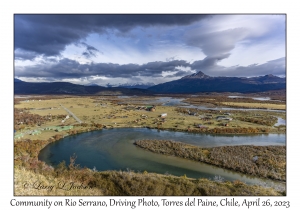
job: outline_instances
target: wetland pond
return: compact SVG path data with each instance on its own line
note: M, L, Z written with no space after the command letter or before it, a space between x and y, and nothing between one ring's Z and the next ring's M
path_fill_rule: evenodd
M208 107L204 105L193 105L189 103L185 102L183 102L184 98L161 97L157 97L152 99L145 99L141 101L139 101L138 97L130 96L118 96L118 98L123 99L129 99L130 97L130 103L134 104L134 103L138 102L147 105L151 104L155 105L170 106L175 106L187 108L195 108L205 110L219 110L228 111L232 110L251 111L259 111L278 112L287 112L284 110L262 109L250 108L242 108L222 107ZM120 102L123 103L128 103L128 101L123 101L125 102ZM259 99L261 98L257 98L255 99Z
M286 125L286 120L282 118L278 117L277 116L278 120L277 122L274 126Z
M285 145L286 141L286 136L282 134L254 135L211 135L169 131L160 131L155 129L139 128L120 128L113 129L94 131L66 137L63 139L48 145L40 152L39 159L50 165L54 166L65 160L67 165L71 156L75 153L77 157L76 163L82 167L95 168L99 171L114 170L133 170L136 172L141 172L145 171L163 174L170 174L182 177L185 173L187 177L194 178L207 178L213 180L215 176L220 176L226 180L240 180L249 184L259 184L263 183L267 186L285 186L285 183L278 182L265 179L261 179L202 163L177 157L153 153L140 148L133 144L136 140L149 139L158 139L178 141L202 147L210 147L230 145Z

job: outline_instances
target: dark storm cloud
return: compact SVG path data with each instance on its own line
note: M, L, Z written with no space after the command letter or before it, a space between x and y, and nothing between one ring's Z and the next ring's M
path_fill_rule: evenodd
M37 53L29 51L21 50L16 50L14 54L15 59L18 60L34 60L38 55Z
M199 60L192 63L190 67L195 70L207 70L215 68L217 63L218 62L224 59L229 57L231 55L228 53L226 54L222 54L220 55L207 57L202 60Z
M175 60L168 62L150 62L142 65L134 64L127 64L123 65L108 63L102 63L80 64L79 62L65 58L53 65L43 64L25 67L15 67L15 75L19 77L46 77L69 78L78 78L88 76L97 76L95 75L110 77L119 77L128 78L138 76L142 76L161 77L163 71L174 72L181 71L175 68L181 65L185 67L190 65L186 61L180 60Z
M195 73L191 71L183 71L178 69L178 73L177 71L175 74L167 76L168 78L181 77L182 77Z
M22 49L33 53L42 54L46 56L52 56L59 55L65 48L69 44L77 42L81 39L84 39L89 33L105 33L109 29L115 30L119 33L127 32L137 26L145 27L161 25L161 26L178 25L186 25L207 17L206 15L55 15L40 15L36 14L32 15L17 15L14 16L14 41L15 49Z
M248 66L242 67L244 66L231 67L224 69L227 71L218 71L214 72L214 75L223 76L240 76L250 77L260 75L265 75L270 74L284 76L282 75L286 75L286 62L285 57L269 61L263 64L257 65L259 64L253 64Z
M167 62L150 62L142 65L134 64L128 64L122 65L110 63L100 63L80 64L79 62L65 58L51 65L44 63L37 65L24 67L16 66L15 69L15 77L29 77L52 78L62 79L67 78L72 78L77 79L92 76L103 76L111 78L129 78L142 76L147 77L163 77L161 73L165 72L174 73L166 77L182 77L194 73L191 71L183 71L177 67L190 67L192 70L201 71L210 76L247 76L245 77L270 74L279 75L286 75L286 67L285 58L276 59L259 65L258 64L254 64L247 66L238 66L228 67L220 66L216 64L217 61L229 56L227 53L226 55L208 58L198 61L196 61L191 64L183 60L175 60Z
M98 53L102 53L103 55L103 53L99 51L99 50L92 46L87 44L84 42L79 42L81 43L77 44L78 45L84 46L86 49L85 48L85 52L82 53L83 56L87 58L96 57L97 52Z
M163 71L174 71L177 66L181 66L186 67L190 65L185 61L181 60L171 60L173 61L165 62L160 61L154 62L150 62L146 64L142 65L141 66L142 69L148 69L152 71L153 72L161 73Z

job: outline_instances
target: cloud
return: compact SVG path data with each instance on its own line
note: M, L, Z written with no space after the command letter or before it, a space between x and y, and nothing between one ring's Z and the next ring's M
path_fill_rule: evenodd
M262 64L253 64L246 66L238 66L240 65L235 66L227 67L219 65L213 65L208 68L199 69L202 71L206 74L210 76L217 76L238 77L247 77L260 76L264 75L271 74L279 76L285 76L286 74L286 62L285 57L277 59L273 60L272 60ZM195 67L195 63L197 64L201 63L201 61L197 61L192 64L194 68Z
M246 38L250 33L246 28L233 28L235 29L230 29L222 31L215 32L209 33L189 33L186 37L187 44L197 47L201 48L204 54L208 56L208 57L223 54L229 53L232 49L234 49L236 43Z
M216 67L217 62L218 62L224 59L229 57L231 55L228 53L226 54L219 54L221 55L207 57L202 60L200 60L196 61L191 64L191 68L197 70L197 71L201 70L205 70L207 71Z
M71 81L75 80L79 83L83 83L82 78L88 78L91 83L96 77L98 82L103 82L108 80L113 82L113 78L119 81L123 80L129 82L134 82L139 80L143 77L145 81L158 83L158 82L164 82L179 78L194 73L195 71L202 71L210 76L228 76L239 77L243 76L248 77L260 75L273 74L282 76L286 74L286 65L285 58L283 58L272 60L260 65L256 64L245 66L237 66L227 67L216 65L217 61L230 55L226 54L225 55L208 58L191 63L191 64L183 60L175 60L167 62L150 62L141 65L135 64L126 64L122 65L110 63L98 63L80 64L79 62L65 58L56 62L55 64L43 63L36 65L21 67L19 66L15 67L15 76L25 78L44 78L54 79L58 81ZM88 81L84 80L86 84Z
M156 83L169 81L200 71L212 76L255 76L267 74L285 75L285 32L286 28L284 15L214 15L210 16L204 15L20 15L16 14L14 18L15 36L15 73L17 77L37 78L41 81L47 78L59 81L76 81L80 83L87 82L85 78L91 79L99 74L99 83L108 82L115 84L114 79L122 82L122 78L128 82L136 80L151 81Z
M162 76L162 73L166 71L172 71L176 72L181 71L175 67L182 66L186 66L190 65L186 61L180 60L175 60L167 62L150 62L142 65L134 64L126 64L122 65L110 63L99 63L81 64L74 60L65 58L52 65L43 63L38 65L34 65L25 67L15 67L15 75L18 77L46 77L69 78L78 78L88 76L98 75L108 77L121 77L128 78L138 76L145 76L158 77Z
M85 43L85 42L81 42L76 45L80 46L84 46L85 47L85 51L81 54L86 58L96 57L96 54L99 53L103 54L103 53L99 51L99 50L92 46Z
M196 72L190 71L186 71L178 70L176 73L168 76L166 76L170 78L174 78L183 77L194 73Z
M21 50L22 49L18 49L16 50L15 51L14 56L15 60L21 60L23 61L28 60L32 61L39 55L36 53L31 51Z
M284 45L285 35L285 22L286 18L285 15L215 15L206 21L199 24L189 30L186 30L184 37L185 40L188 45L201 49L203 53L207 56L207 60L214 57L219 56L226 55L230 53L230 57L225 57L218 61L225 60L220 63L229 65L232 65L250 64L254 62L264 63L269 60L285 56L284 50L274 50L275 46ZM253 55L254 51L261 51L261 56ZM251 48L251 56L249 59L248 52ZM232 61L236 62L233 64Z
M249 36L250 32L247 28L234 28L220 31L206 33L200 30L196 30L190 31L186 34L185 38L188 45L200 48L207 57L202 60L195 61L191 66L192 69L205 71L207 72L213 70L220 69L224 69L216 64L224 59L228 58L230 55L230 51L234 49L236 44Z
M14 17L14 43L15 49L19 49L47 56L55 56L60 54L64 50L66 46L84 39L91 33L108 33L108 30L123 34L138 26L142 27L165 26L170 26L187 25L189 24L207 17L206 15L103 15L55 15L42 15L38 14L30 15L16 14ZM91 55L90 50L83 54L87 56Z
M260 75L264 75L271 74L275 75L284 76L286 75L286 62L285 57L277 59L273 60L272 60L260 65L254 64L246 66L240 66L225 68L224 71L219 71L213 72L216 74L222 76L240 76L250 77Z

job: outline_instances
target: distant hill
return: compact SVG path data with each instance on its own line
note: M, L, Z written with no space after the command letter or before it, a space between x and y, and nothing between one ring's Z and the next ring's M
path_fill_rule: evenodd
M90 84L86 84L85 86L99 86L99 85L92 83L88 83Z
M286 89L286 79L271 75L247 78L243 77L211 77L200 71L194 74L186 76L180 79L152 86L146 89L145 89L148 84L121 85L121 87L105 87L94 84L90 84L87 86L74 84L66 82L38 83L25 82L14 77L14 94L53 94L96 95L151 95L156 93L163 94L192 94L204 92L229 92L252 93L265 91Z
M14 83L23 82L22 80L15 78L14 79Z
M210 92L239 92L243 93L260 92L264 91L273 90L286 89L286 79L282 78L272 75L268 75L256 77L247 78L243 77L211 77L200 71L194 74L186 76L180 79L156 85L147 89L156 93L178 93L182 94L186 93L191 94L191 93Z
M66 82L41 83L22 82L16 81L14 84L14 94L59 94L82 95L143 95L147 95L151 94L151 91L142 89L135 89L137 88L129 89L125 88L113 87L108 88L100 86L87 86L74 84Z

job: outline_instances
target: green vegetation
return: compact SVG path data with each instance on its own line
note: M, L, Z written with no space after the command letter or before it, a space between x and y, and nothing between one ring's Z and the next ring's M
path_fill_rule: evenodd
M286 179L286 146L252 146L248 145L238 146L227 146L208 148L203 148L178 142L165 140L140 140L135 142L136 145L142 148L156 153L176 156L206 163L232 170L261 177L285 181Z

